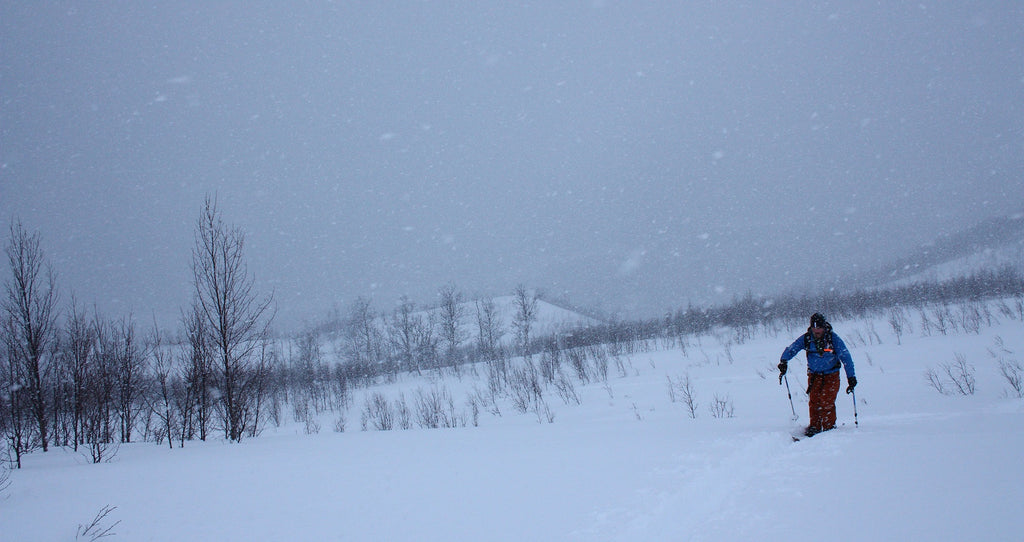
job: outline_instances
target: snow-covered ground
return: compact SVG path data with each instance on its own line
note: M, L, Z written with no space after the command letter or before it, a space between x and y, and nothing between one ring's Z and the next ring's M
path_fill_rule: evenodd
M531 325L531 336L542 336L554 334L566 329L570 329L602 323L597 320L538 298L534 308L534 319ZM510 346L515 340L515 331L512 324L518 311L516 298L512 295L495 297L488 300L494 304L494 317L503 333L499 342ZM478 336L477 309L477 301L463 302L460 310L463 314L461 331L465 337L474 337ZM435 319L440 321L439 308L416 312L416 316L424 319L432 314ZM385 322L379 322L383 328Z
M1019 273L1024 273L1024 239L1014 243L1008 243L996 248L983 249L977 252L936 265L930 266L925 270L884 284L876 285L880 289L889 289L923 283L940 283L959 278L967 277L980 272L1007 268L1015 270ZM911 268L904 268L901 272L909 272Z
M552 386L544 394L554 422L532 413L519 414L506 402L499 402L500 416L481 411L478 427L361 432L358 420L366 392L411 397L418 388L446 388L462 410L471 389L487 389L483 370L429 381L406 376L395 384L356 392L346 432L332 432L334 415L325 415L319 434L306 434L302 423L267 428L260 437L233 444L222 442L192 443L174 451L151 443L123 445L109 463L91 464L84 456L63 450L30 454L0 499L0 540L68 541L105 506L117 507L100 523L113 526L114 540L332 540L645 541L858 540L1021 540L1024 536L1024 404L1000 373L999 363L1024 361L1024 322L1003 315L978 333L922 334L918 314L911 313L913 331L898 340L885 318L832 322L853 351L859 380L856 422L851 395L840 393L838 430L794 443L789 434L807 419L801 354L791 365L789 380L800 421L792 421L789 401L774 369L780 353L801 330L761 331L742 343L730 332L690 338L688 346L634 354L624 360L625 376L612 363L607 381L575 386L581 404L563 402ZM955 363L959 354L975 370L976 394L943 396L927 383L924 372ZM689 374L699 405L693 420L678 396L670 400L668 379L677 382ZM709 406L717 399L734 417L714 417Z

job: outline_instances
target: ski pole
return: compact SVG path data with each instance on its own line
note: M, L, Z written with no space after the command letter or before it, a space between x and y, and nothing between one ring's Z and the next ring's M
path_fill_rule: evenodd
M782 375L786 385L787 393L790 403L794 421L798 419L793 402L789 384L788 383L788 376Z
M856 397L855 390L851 390L851 393L853 401L853 407L855 419L855 427L859 427L858 417L857 416Z

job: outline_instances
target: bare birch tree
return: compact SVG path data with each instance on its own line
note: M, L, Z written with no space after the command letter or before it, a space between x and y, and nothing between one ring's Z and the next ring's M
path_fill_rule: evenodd
M477 338L478 354L486 360L493 360L496 356L502 333L502 322L496 304L492 298L477 300L475 304L478 334Z
M88 320L84 312L80 311L74 298L72 297L69 317L65 325L64 339L61 350L61 360L70 385L70 401L73 449L78 452L78 446L84 442L84 433L83 428L87 395L87 387L90 372L93 368L96 351L96 329Z
M3 362L0 368L0 431L8 448L9 458L15 467L20 469L22 465L21 457L33 449L34 437L29 389L26 385L25 367L21 363L8 341L4 341L0 350L0 358ZM7 334L14 334L12 320L4 315L0 314L0 321L3 325L2 333Z
M462 327L462 321L465 315L464 297L452 283L440 288L439 295L439 320L441 340L444 346L443 354L448 365L456 367L460 366L459 351L463 342L467 339L467 334Z
M422 374L417 349L423 330L423 324L422 317L416 313L415 303L404 295L387 320L387 340L391 350L397 358L399 370L414 371L418 374Z
M173 450L173 443L176 433L177 424L181 421L180 413L176 412L175 392L184 387L175 385L175 379L179 378L173 368L173 354L163 343L162 336L155 322L147 350L152 354L152 376L154 380L154 388L152 393L146 394L145 399L147 406L160 422L160 426L156 432L157 444L166 438L169 448Z
M538 299L536 293L528 290L524 285L520 284L516 288L514 292L514 302L515 312L513 318L513 326L516 332L517 343L520 347L524 355L528 354L529 347L531 336L532 327L537 318L537 311Z
M118 418L120 423L120 442L125 443L131 442L133 428L144 405L142 400L146 395L143 382L148 354L140 348L134 322L130 315L114 327L116 349L114 353L117 384L116 405Z
M29 395L29 402L39 441L43 451L47 451L49 440L49 415L44 380L50 364L57 331L57 308L58 296L55 273L45 258L38 233L28 233L19 221L10 226L10 240L5 250L12 276L5 282L5 295L0 305L0 310L8 324L4 328L3 338L13 362L21 365L23 369L24 385Z
M254 286L255 280L246 267L244 257L244 233L239 229L225 225L217 209L215 200L208 196L198 221L192 263L195 291L195 310L203 321L214 359L214 373L219 393L218 408L226 438L235 441L241 440L258 406L260 386L262 376L259 356L262 340L267 335L272 317L271 310L272 296L261 298L257 296Z
M183 386L182 394L175 396L182 416L181 433L181 446L188 440L198 437L202 442L207 439L213 408L212 389L213 385L212 364L212 353L208 341L209 335L206 331L205 320L199 312L198 304L194 304L190 311L184 313L183 320L187 342L182 347L180 356L182 360L180 369Z
M367 381L371 381L378 375L379 363L382 357L383 341L382 333L376 324L376 314L369 299L361 297L355 300L345 320L343 329L344 343L344 349L350 365L356 368L358 377Z

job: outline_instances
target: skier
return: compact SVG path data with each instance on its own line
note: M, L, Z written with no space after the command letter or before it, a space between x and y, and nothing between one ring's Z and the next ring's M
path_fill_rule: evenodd
M848 383L846 394L852 393L857 384L852 357L844 342L833 332L831 324L818 312L811 316L808 331L791 344L782 354L778 368L780 372L780 380L786 374L789 360L802 350L806 349L810 422L804 433L808 437L835 428L836 412L835 402L841 384L839 372L841 367L845 368Z

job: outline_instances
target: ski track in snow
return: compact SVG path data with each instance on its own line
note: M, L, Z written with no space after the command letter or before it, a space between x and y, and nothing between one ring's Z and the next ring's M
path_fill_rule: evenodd
M630 503L623 507L596 513L594 527L573 534L576 540L592 540L623 541L644 539L659 540L679 539L681 531L689 534L686 540L704 540L710 524L736 517L735 495L745 493L758 477L773 471L786 462L784 458L794 452L788 433L770 433L760 432L706 442L694 442L694 452L674 456L675 466L652 473L651 477L657 479L659 483L638 490Z
M619 507L595 512L592 527L572 533L572 540L605 541L658 540L712 541L729 540L804 540L826 530L832 540L903 539L966 540L981 534L977 539L996 540L1005 536L1004 522L1024 500L1024 489L1018 484L1024 477L1024 465L1008 471L1019 451L1007 444L1005 433L1024 434L1021 403L1013 401L972 411L890 414L868 417L863 428L846 422L829 432L792 443L789 432L752 432L709 442L694 442L692 452L675 455L674 466L649 473L648 484ZM964 499L965 495L990 495L986 498ZM926 516L931 524L925 527L920 521Z

